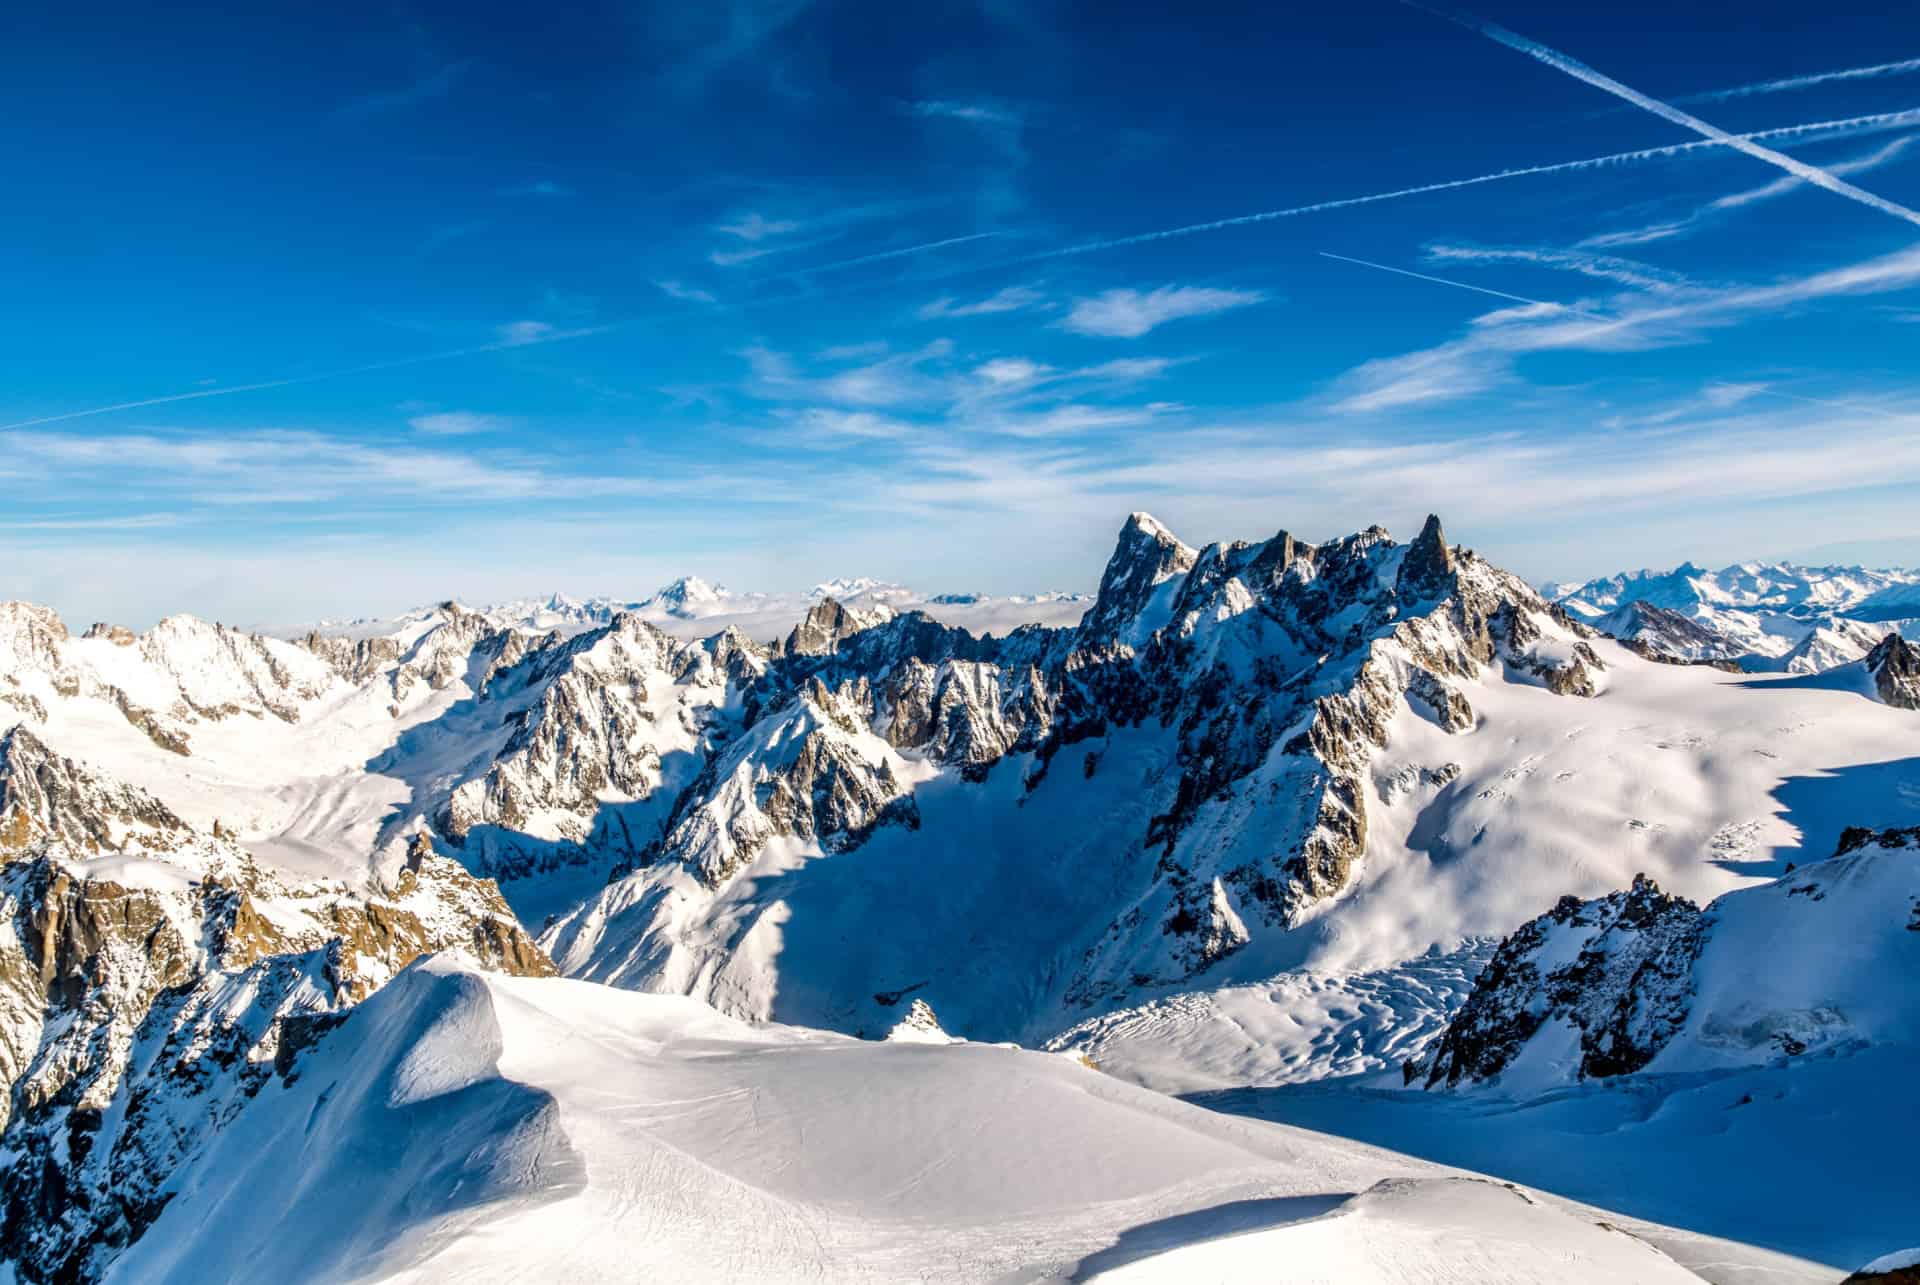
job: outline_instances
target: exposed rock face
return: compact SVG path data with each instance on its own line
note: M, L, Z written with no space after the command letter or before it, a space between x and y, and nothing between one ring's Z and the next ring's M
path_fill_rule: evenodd
M75 640L53 611L27 603L0 603L0 706L10 707L26 720L44 724L50 701L98 701L111 708L156 746L182 756L190 755L191 728L239 716L297 722L302 710L328 692L335 679L325 664L299 646L183 616L169 617L141 636L120 627L100 623Z
M681 799L659 847L710 886L724 882L778 836L814 840L826 851L850 851L883 824L919 825L919 813L911 796L905 793L904 764L883 740L862 729L870 712L854 703L866 688L834 695L816 678L804 693L758 723L724 753Z
M38 839L53 837L86 854L120 850L129 843L142 848L172 849L193 837L190 827L153 796L127 786L99 780L75 762L54 752L23 725L0 735L0 855L21 851Z
M119 625L106 622L96 622L88 628L83 637L90 639L100 638L108 640L118 646L133 646L137 640L137 635L131 630Z
M1897 634L1890 634L1868 654L1865 664L1879 699L1884 703L1901 709L1920 710L1920 650Z
M1691 965L1702 943L1702 912L1693 902L1665 894L1649 879L1640 875L1630 890L1585 903L1569 896L1505 940L1423 1068L1427 1087L1488 1080L1505 1072L1544 1025L1563 1022L1578 1033L1580 1078L1614 1076L1641 1069L1660 1051L1686 1017Z
M831 653L840 641L859 631L865 623L859 616L848 611L833 598L827 597L818 602L788 636L784 648L785 654L799 656L816 656Z
M719 706L758 677L765 665L765 650L732 630L699 643L680 642L633 615L619 614L606 625L563 642L555 635L513 650L504 646L481 678L480 704L500 708L510 735L483 772L454 788L434 817L440 831L462 846L469 864L512 877L586 858L589 848L630 859L658 842L668 809L725 732L718 717Z
M1531 614L1509 603L1493 618L1492 625L1502 656L1511 670L1536 679L1557 694L1588 697L1596 696L1600 689L1599 676L1606 667L1586 641L1576 641L1565 647L1545 643L1540 626Z
M1833 857L1792 870L1778 879L1725 894L1703 909L1663 893L1643 875L1630 890L1583 902L1569 897L1503 941L1464 1005L1425 1059L1404 1066L1407 1081L1452 1088L1516 1075L1533 1091L1571 1080L1614 1076L1645 1070L1681 1072L1758 1063L1889 1040L1906 1041L1920 1013L1920 960L1913 935L1920 934L1920 827L1846 830Z
M1004 639L977 638L912 612L850 630L839 608L823 602L762 670L736 678L740 731L709 740L705 767L680 795L664 828L603 898L559 923L551 940L574 961L588 956L618 907L657 906L683 870L715 894L779 840L784 852L848 853L889 827L920 828L919 782L947 772L980 784L1017 759L1022 804L1097 777L1114 738L1155 746L1141 790L1143 827L1115 838L1117 862L1140 848L1154 854L1149 882L1122 891L1066 984L1067 1003L1093 1003L1138 986L1178 982L1241 950L1263 933L1282 932L1349 887L1366 846L1374 758L1407 708L1454 734L1471 733L1476 717L1463 688L1489 674L1575 696L1599 692L1605 668L1585 629L1550 608L1523 582L1448 544L1435 518L1405 547L1378 528L1313 546L1282 532L1265 541L1191 549L1143 513L1126 521L1094 604L1075 629L1019 629ZM687 940L646 937L632 951L654 968ZM718 964L704 957L668 965L679 976L708 976Z
M1110 641L1128 632L1138 633L1133 627L1145 623L1148 634L1159 622L1141 621L1158 587L1192 569L1197 555L1149 515L1134 512L1123 526L1116 549L1104 572L1095 603L1083 619L1080 633L1091 642Z
M1687 662L1732 660L1736 650L1719 635L1679 612L1643 601L1635 600L1591 622L1594 628L1621 641L1648 658Z
M478 880L419 835L392 887L369 895L335 884L289 884L259 866L223 834L199 834L156 800L54 752L25 728L15 727L0 744L0 1032L0 1253L29 1281L90 1280L153 1220L167 1200L167 1176L274 1074L295 1070L294 1048L425 953L457 949L485 966L525 975L551 975L552 963L519 925L491 881Z
M891 1042L944 1044L956 1042L948 1033L943 1030L931 1005L924 999L914 998L905 1016L891 1029L886 1038Z
M1429 515L1420 533L1409 547L1400 569L1397 588L1402 597L1412 600L1443 594L1450 589L1453 569L1453 558L1437 515Z

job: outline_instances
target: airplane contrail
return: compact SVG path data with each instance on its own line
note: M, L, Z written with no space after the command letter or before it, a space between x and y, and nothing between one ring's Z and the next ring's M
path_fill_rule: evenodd
M1506 169L1472 177L1440 181L1361 196L1335 199L1101 240L1038 252L1007 263L1020 263L1088 253L1352 207L1465 188L1517 178L1585 170L1654 159L1664 159L1733 144L1717 139L1705 139L1569 161ZM1920 125L1920 108L1780 127L1730 137L1748 141L1797 138L1832 132L1847 136Z
M553 332L535 337L505 339L480 345L411 356L303 375L152 397L97 407L37 417L0 426L0 432L126 410L299 385L361 374L365 374L511 349L528 347L597 334L627 323L617 322L600 326Z
M1509 180L1669 158L1734 144L1710 138L1569 161L1507 169L1486 174L1232 217L1062 247L963 269L973 272L1095 252ZM413 356L306 375L154 397L67 412L0 425L0 432L139 408L298 385L591 336L677 313L624 318L602 325ZM1828 135L1847 136L1920 126L1920 107L1896 111L1784 126L1728 137L1744 141L1797 139ZM832 270L862 262L892 258L1001 233L979 233L803 270L793 275ZM718 311L739 311L793 301L793 296L720 305ZM922 280L958 275L950 272Z
M1727 101L1745 97L1800 90L1834 82L1881 78L1920 72L1920 57L1891 62L1778 79L1725 89L1685 95L1672 100L1677 103Z
M669 314L630 317L596 326L551 332L315 373L158 396L32 418L0 426L0 432L135 409L293 386L513 349L524 348L586 337L662 318ZM773 281L910 255L957 244L1004 235L997 231L959 236L756 279L760 281ZM735 311L782 302L778 299L721 304L720 311Z
M909 256L937 249L1007 235L996 230L957 236L913 246L890 250L785 272L754 279L758 281L775 281L832 271L869 263Z
M1591 317L1597 320L1611 320L1596 314L1588 313L1566 304L1517 295L1464 282L1416 272L1406 269L1349 256L1321 251L1320 256L1432 283L1440 284L1531 306L1545 307Z
M1539 42L1472 15L1428 5L1420 0L1401 0L1406 5L1437 15L1504 45L1720 145L1725 145L1783 170L1811 184L1920 227L1920 212L1865 190L1829 172L1768 147L1748 137L1732 134L1672 105L1637 91L1573 58Z

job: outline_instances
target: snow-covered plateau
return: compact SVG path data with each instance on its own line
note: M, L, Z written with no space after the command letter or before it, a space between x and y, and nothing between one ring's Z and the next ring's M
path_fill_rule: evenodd
M1127 519L1094 595L928 597L863 579L789 596L733 594L690 577L638 600L552 598L251 633L176 615L141 633L104 623L77 634L45 606L0 606L0 1281L781 1280L1832 1281L1914 1243L1920 1115L1907 1084L1920 1036L1920 658L1907 611L1920 576L1765 565L1625 576L1544 594L1427 525L1404 544L1383 531L1192 548L1148 515Z

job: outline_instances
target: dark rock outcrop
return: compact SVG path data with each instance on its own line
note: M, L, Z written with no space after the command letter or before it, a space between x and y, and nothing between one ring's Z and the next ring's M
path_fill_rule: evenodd
M1636 1071L1650 1062L1684 1022L1691 967L1702 942L1702 911L1694 903L1664 893L1643 874L1628 891L1585 902L1569 896L1507 938L1475 983L1473 991L1423 1065L1408 1064L1407 1079L1423 1078L1428 1087L1489 1080L1505 1072L1544 1025L1563 1022L1577 1032L1580 1078L1606 1077Z
M1865 665L1879 699L1887 705L1906 710L1920 710L1920 649L1897 633L1891 633L1866 656Z

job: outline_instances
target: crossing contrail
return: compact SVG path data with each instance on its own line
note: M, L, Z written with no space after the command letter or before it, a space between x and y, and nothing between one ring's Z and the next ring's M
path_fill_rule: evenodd
M1512 179L1578 171L1673 157L1737 144L1716 139L1704 139L1582 159L1506 169L1485 174L1213 220L1042 251L1007 262L1013 264L1095 252L1335 210L1478 186ZM1728 138L1748 142L1795 139L1831 133L1840 136L1920 126L1920 109L1905 110L1773 128Z
M1865 190L1824 170L1768 147L1751 137L1732 134L1672 105L1637 91L1565 54L1491 22L1461 12L1434 7L1417 0L1401 0L1405 4L1439 16L1478 33L1720 145L1727 146L1772 165L1811 184L1919 227L1920 213Z
M1580 171L1675 157L1743 143L1850 136L1920 126L1920 107L1902 110L1784 126L1719 139L1715 137L1582 159L1506 169L1485 174L1213 220L1142 233L1075 244L935 275L933 279L1119 248L1528 177ZM17 429L147 407L287 387L592 336L649 321L660 320L676 313L631 317L601 325L406 357L305 375L164 395L0 424L0 430ZM1002 234L976 233L837 262L785 275L803 275L908 255ZM794 301L796 297L785 297L720 305L718 311L740 311Z

